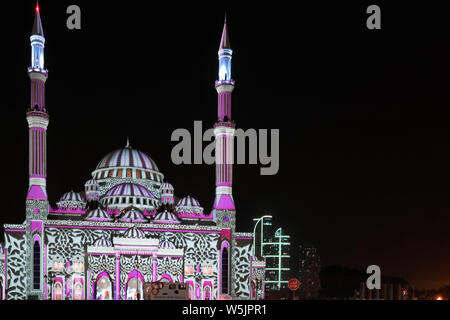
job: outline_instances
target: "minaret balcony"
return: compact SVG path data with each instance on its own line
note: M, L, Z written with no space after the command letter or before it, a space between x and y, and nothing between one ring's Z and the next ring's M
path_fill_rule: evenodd
M46 75L44 76L48 76L48 70L39 68L29 67L27 68L29 69L27 69L29 73L33 72L37 72Z
M215 87L217 87L221 85L227 84L229 85L233 85L233 86L235 85L235 81L231 79L229 80L216 80L215 83Z
M213 128L220 127L226 127L235 128L236 126L235 122L231 120L229 121L218 120L214 125Z

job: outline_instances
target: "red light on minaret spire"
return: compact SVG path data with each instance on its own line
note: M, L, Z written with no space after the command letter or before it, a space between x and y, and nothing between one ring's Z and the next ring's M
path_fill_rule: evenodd
M36 8L36 13L39 13L39 6L37 2L36 6L35 10Z

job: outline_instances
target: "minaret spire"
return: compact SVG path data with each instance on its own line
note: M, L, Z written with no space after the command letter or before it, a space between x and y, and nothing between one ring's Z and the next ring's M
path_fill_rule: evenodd
M39 35L43 37L44 37L44 35L41 21L40 14L40 10L38 2L37 1L35 9L36 13L35 14L35 18L32 31L32 35Z
M228 33L227 24L226 14L225 12L224 26L223 28L221 40L219 50L224 49L231 49L231 46Z

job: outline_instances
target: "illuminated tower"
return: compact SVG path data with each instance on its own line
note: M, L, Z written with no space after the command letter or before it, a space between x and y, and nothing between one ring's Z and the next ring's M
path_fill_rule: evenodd
M221 227L221 237L219 245L220 253L219 295L219 299L228 299L235 295L235 291L234 280L235 276L232 256L233 252L233 237L235 229L235 207L232 192L232 171L234 147L234 140L235 124L232 120L231 115L231 95L234 88L234 82L231 78L231 66L232 52L225 18L221 41L218 53L219 61L219 78L215 83L215 87L218 94L218 119L214 126L215 141L216 171L216 191L213 208L213 217L218 227Z
M213 208L215 215L216 223L234 228L235 222L235 206L232 194L232 171L234 155L234 140L235 124L232 120L231 111L231 98L235 83L231 78L231 68L232 50L230 44L226 21L225 19L220 45L218 53L219 59L219 71L218 69L219 78L215 83L215 87L218 94L218 119L214 126L214 130L216 145L215 151L216 157L216 193Z
M47 146L46 141L46 133L49 120L45 105L45 84L47 77L47 70L44 69L44 46L45 40L38 6L36 6L36 13L31 38L30 36L31 46L31 65L28 69L28 74L31 81L31 88L30 107L27 113L27 120L29 128L29 187L27 199L43 200L47 200L46 182L47 168L46 150Z
M31 45L31 65L28 69L28 74L31 81L31 93L30 106L26 114L29 130L29 187L26 199L27 244L26 246L28 263L27 266L27 294L29 298L36 298L43 299L45 294L44 273L43 265L45 250L43 232L43 221L47 218L49 207L46 186L47 165L46 152L47 147L46 138L46 133L49 120L45 105L45 84L47 77L47 70L44 69L44 46L45 42L38 4L36 6L35 19L30 39Z

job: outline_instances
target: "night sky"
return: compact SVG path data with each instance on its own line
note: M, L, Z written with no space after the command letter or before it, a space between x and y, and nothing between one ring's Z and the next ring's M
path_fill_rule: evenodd
M234 168L233 193L237 208L237 231L252 231L252 218L269 213L274 216L273 224L282 227L292 238L294 259L298 243L317 244L320 248L322 266L337 264L362 269L371 264L380 265L382 274L403 277L420 288L431 288L450 283L450 126L449 122L450 94L450 72L449 27L444 9L436 6L399 1L395 7L382 3L382 30L372 31L366 29L367 3L343 1L293 7L280 2L276 7L254 3L245 7L230 5L179 6L171 2L164 7L148 2L53 1L43 0L40 5L46 43L45 66L50 72L46 87L46 103L50 116L48 135L48 170L47 187L52 207L65 191L81 191L99 161L108 153L125 145L128 135L131 146L148 154L175 189L176 196L192 195L210 212L214 196L215 167L206 165L173 165L170 155L175 142L170 141L171 133L179 127L193 131L194 120L202 120L204 131L214 124L217 113L217 95L213 86L217 76L217 53L226 9L233 54L232 74L237 84L233 93L233 118L240 129L280 129L280 170L276 176L260 176L260 165L239 165ZM28 132L25 115L29 102L30 86L26 69L30 64L29 38L34 18L34 1L15 1L8 6L2 5L2 94L3 173L1 223L22 223L25 218L25 199L28 183ZM67 30L66 7L78 3L82 13L81 30Z

